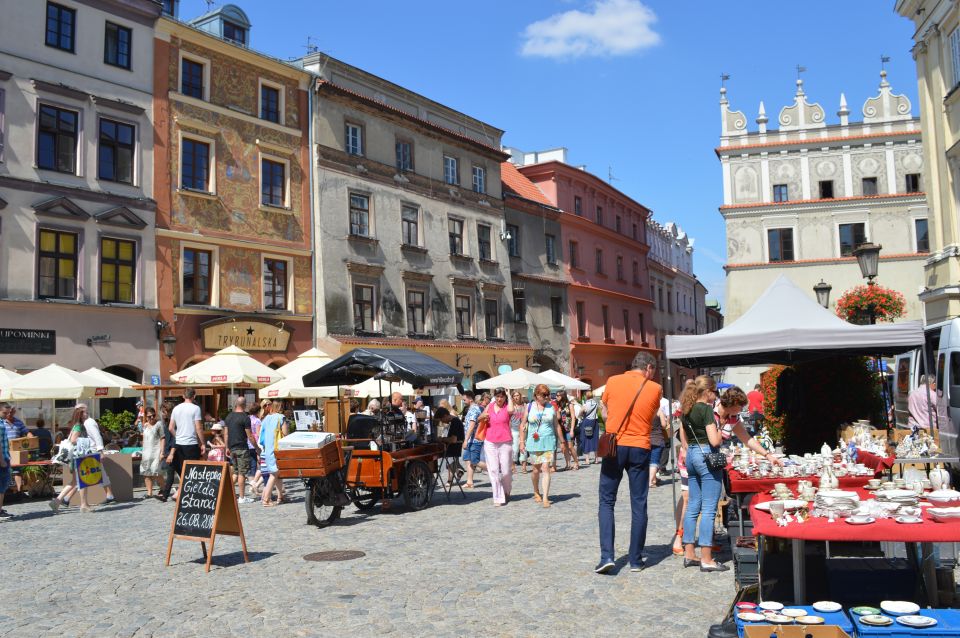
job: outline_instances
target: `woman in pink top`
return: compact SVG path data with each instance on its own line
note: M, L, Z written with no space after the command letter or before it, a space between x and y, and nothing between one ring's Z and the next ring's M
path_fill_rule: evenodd
M502 388L497 388L494 393L494 401L489 404L485 412L489 418L489 423L484 439L484 454L492 487L492 492L495 508L503 505L509 500L512 484L512 445L513 439L510 424L510 419L515 407L511 400L508 404L507 392Z

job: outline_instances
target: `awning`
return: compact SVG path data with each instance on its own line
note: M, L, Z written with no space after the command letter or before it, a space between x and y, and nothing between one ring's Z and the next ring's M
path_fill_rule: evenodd
M510 390L513 389L523 389L533 387L540 384L550 385L548 378L523 368L518 368L506 373L481 381L476 384L477 389L486 390L491 390L500 387Z
M462 376L461 372L427 355L409 349L365 348L357 348L345 354L319 369L303 376L304 387L340 385L355 385L373 377L386 380L405 381L415 388L439 385L454 385L460 383Z

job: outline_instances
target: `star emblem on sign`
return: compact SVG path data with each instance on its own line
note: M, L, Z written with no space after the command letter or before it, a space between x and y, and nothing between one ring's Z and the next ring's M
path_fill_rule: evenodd
M248 336L252 336L254 334L254 330L252 327L248 327L246 330L246 332Z

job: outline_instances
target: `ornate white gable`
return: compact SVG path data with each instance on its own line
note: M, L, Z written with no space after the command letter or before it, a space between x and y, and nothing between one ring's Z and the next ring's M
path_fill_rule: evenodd
M908 98L904 95L893 94L890 84L886 80L887 73L884 69L881 74L880 92L878 96L866 100L863 107L864 123L882 123L907 120L912 119L911 104Z
M786 131L822 128L826 126L824 109L818 103L808 104L803 87L803 80L798 79L794 104L781 109L779 116L780 131Z

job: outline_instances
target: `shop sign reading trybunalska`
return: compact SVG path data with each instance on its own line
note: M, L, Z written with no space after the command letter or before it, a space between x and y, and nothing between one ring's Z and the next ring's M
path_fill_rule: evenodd
M51 355L56 354L56 331L50 330L23 328L0 328L0 354L36 354Z
M219 350L232 345L247 351L287 352L290 336L290 332L281 321L272 322L244 319L230 320L232 319L212 321L202 327L202 334L203 346L205 350Z

